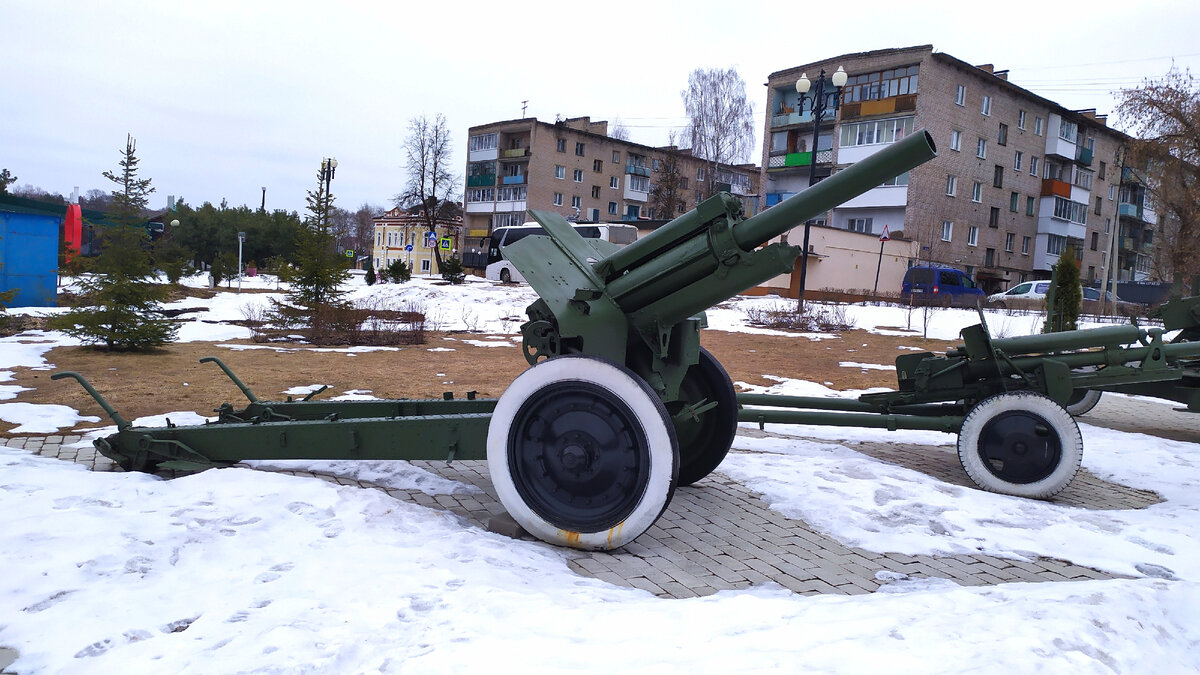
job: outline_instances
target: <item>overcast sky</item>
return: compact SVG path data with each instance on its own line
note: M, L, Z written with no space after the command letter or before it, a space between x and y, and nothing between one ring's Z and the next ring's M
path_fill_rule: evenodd
M730 1L572 3L564 2L459 3L251 1L223 2L0 0L0 165L20 177L18 182L69 195L73 187L112 189L100 172L116 167L127 132L136 137L142 175L153 179L152 207L164 208L168 195L182 196L195 205L207 201L258 206L265 186L267 207L301 210L323 156L340 160L333 188L337 205L350 210L365 202L386 206L405 180L400 151L409 118L440 113L448 118L458 167L465 164L467 128L519 116L526 100L527 114L552 123L557 115L622 121L636 143L665 144L668 131L685 123L680 93L694 68L737 67L762 127L766 76L775 71L845 53L926 44L972 64L989 63L1010 71L1010 81L1072 109L1096 107L1101 114L1115 109L1113 91L1165 73L1173 62L1200 72L1200 0L1049 2L873 2L835 3Z

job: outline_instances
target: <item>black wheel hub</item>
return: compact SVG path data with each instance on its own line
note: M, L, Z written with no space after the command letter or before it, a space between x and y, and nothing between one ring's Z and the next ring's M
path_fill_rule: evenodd
M627 405L607 389L587 382L565 382L545 387L526 400L513 419L508 442L508 464L514 485L525 503L538 515L556 527L572 532L597 532L618 525L634 511L645 492L650 466L648 442L635 414Z
M1018 484L1034 483L1049 476L1060 463L1062 454L1062 444L1057 432L1044 418L1027 411L1010 411L997 415L984 426L979 436L978 450L986 468L995 476L1007 482Z

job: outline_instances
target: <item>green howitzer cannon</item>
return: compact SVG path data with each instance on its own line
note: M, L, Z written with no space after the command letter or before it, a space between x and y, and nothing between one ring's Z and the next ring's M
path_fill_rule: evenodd
M736 395L724 368L698 344L706 309L772 277L792 270L801 247L768 242L798 225L934 157L932 138L922 130L756 216L744 218L740 201L723 192L624 249L581 238L560 215L532 212L550 236L529 237L503 250L541 297L527 309L529 320L522 328L524 353L531 366L496 400L323 402L313 401L262 402L218 361L250 402L241 410L223 404L215 424L137 428L125 421L76 372L55 375L78 379L119 426L117 433L96 441L98 450L129 470L194 469L228 465L243 459L487 459L497 494L511 515L527 530L546 541L584 548L612 549L633 540L655 522L669 502L676 486L695 483L716 468L730 448L737 425Z

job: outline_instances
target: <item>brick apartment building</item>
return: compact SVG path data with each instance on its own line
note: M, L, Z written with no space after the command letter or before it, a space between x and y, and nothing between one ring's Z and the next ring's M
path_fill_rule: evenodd
M886 224L893 235L913 240L911 264L933 262L966 270L988 293L1002 290L1027 279L1048 277L1063 248L1070 242L1082 251L1081 272L1085 281L1103 278L1112 244L1117 245L1119 279L1142 279L1148 271L1155 218L1137 184L1121 185L1122 170L1113 163L1126 136L1106 126L1104 117L1093 110L1071 111L1008 81L1007 72L988 65L974 66L925 45L844 55L772 73L768 82L761 185L766 208L807 187L812 170L819 179L864 158L920 128L929 131L939 149L935 159L833 210L815 223L860 234L873 243ZM805 72L814 81L822 69L830 76L840 66L849 74L837 115L823 117L816 147L812 153L813 118L808 108L799 115L795 82ZM799 242L802 235L793 231L789 240ZM830 267L838 264L830 252Z
M463 221L469 248L475 238L487 236L495 227L526 223L528 209L556 211L572 221L604 222L637 221L674 218L717 190L726 190L742 197L748 214L757 210L759 169L756 165L716 166L673 147L657 148L608 137L608 122L582 117L549 123L530 118L490 123L469 128ZM685 202L671 215L656 207L650 194L670 158L674 158Z

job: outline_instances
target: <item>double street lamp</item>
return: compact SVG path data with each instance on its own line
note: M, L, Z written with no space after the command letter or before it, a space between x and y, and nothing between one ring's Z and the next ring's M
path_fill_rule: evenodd
M848 76L841 65L827 81L825 71L821 70L813 93L809 93L813 84L803 72L795 86L798 94L797 113L802 115L806 102L813 117L813 140L811 146L809 188L816 183L816 170L817 150L822 118L828 112L831 117L836 115L840 105L842 87L846 84ZM799 307L803 309L810 236L810 221L806 221L804 227L801 273L799 285ZM832 84L832 91L826 91L827 84Z
M329 224L330 199L330 182L334 177L338 163L337 158L323 158L321 165L321 179L324 183L324 203L323 208L324 214L324 224L327 228Z

